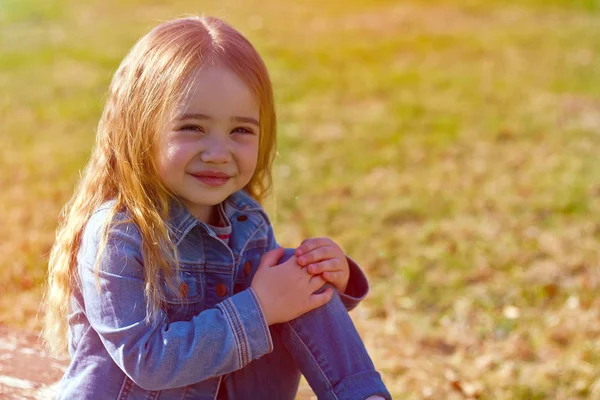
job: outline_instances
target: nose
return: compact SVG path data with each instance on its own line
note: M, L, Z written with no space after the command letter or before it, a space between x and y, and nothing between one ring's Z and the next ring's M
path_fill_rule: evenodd
M227 144L226 139L218 137L210 137L205 141L205 145L200 155L202 161L206 163L220 164L227 163L231 161L231 154Z

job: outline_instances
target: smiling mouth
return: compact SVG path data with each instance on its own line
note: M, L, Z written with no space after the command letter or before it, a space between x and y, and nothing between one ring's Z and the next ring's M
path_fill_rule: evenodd
M232 178L226 174L218 173L209 173L207 174L189 174L193 177L206 185L216 187L221 186L228 182Z

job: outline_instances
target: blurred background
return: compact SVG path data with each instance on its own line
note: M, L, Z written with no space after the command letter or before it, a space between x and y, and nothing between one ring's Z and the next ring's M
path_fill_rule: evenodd
M351 314L390 390L397 398L568 399L600 398L600 247L600 0L440 0L418 1L364 0L325 1L309 0L272 1L256 0L190 1L72 0L0 0L0 325L39 331L39 303L58 212L69 198L90 152L111 75L134 42L161 21L189 14L206 14L223 18L247 36L265 59L274 84L279 122L279 151L275 172L275 191L266 205L281 245L296 246L306 237L328 235L335 239L366 270L372 286L369 298Z

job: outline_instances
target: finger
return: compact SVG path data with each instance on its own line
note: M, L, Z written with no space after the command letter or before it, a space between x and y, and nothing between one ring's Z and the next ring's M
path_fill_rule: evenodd
M308 272L312 274L318 274L322 273L326 271L336 271L340 269L340 263L338 258L330 259L308 265L307 268Z
M313 292L320 288L327 283L324 278L320 275L315 275L310 277L308 282L308 286L312 293Z
M342 271L326 271L321 274L321 275L325 281L332 283L343 279L343 275L345 273Z
M278 264L279 261L284 254L285 249L281 247L278 248L270 251L264 254L262 258L260 263L259 268L267 267L271 267Z
M331 239L324 237L314 238L305 239L296 250L296 256L299 256L312 250L319 247L326 246L331 244Z
M333 293L334 292L332 288L327 288L327 289L320 293L316 294L312 294L309 298L309 306L313 309L317 308L325 304L331 300Z
M336 248L332 246L324 246L313 249L309 252L303 254L302 256L298 257L298 264L302 266L306 266L310 264L330 259L336 258L337 256Z

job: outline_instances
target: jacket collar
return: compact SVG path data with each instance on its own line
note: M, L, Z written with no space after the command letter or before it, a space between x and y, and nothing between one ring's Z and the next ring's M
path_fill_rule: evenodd
M197 225L201 225L208 231L207 225L194 217L184 203L179 199L173 199L170 205L168 225L171 231L173 241L177 246L189 232ZM244 191L240 190L232 194L223 202L218 205L230 221L234 221L234 219L242 220L245 218L237 219L244 214L265 214L260 204Z

